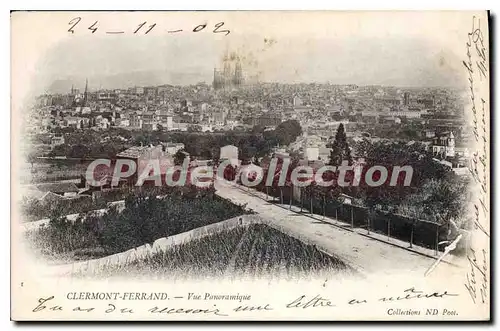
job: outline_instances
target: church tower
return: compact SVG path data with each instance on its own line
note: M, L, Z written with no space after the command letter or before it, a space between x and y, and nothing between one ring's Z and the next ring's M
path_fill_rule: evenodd
M226 53L225 57L224 55L223 75L224 84L224 88L229 87L231 83L231 67L229 55Z
M88 84L88 79L86 79L86 81L84 93L83 100L83 105L81 106L86 106L87 102Z
M450 133L447 139L446 154L447 157L451 157L455 156L455 139L452 131Z
M235 66L235 71L233 80L233 84L238 87L241 86L243 78L242 71L241 63L239 59L239 57Z

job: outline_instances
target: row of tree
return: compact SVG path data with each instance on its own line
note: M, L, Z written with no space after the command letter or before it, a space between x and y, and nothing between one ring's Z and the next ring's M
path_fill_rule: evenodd
M311 184L303 188L303 193L315 200L339 201L340 194L345 194L352 197L357 205L368 208L369 211L382 210L417 219L423 219L442 224L452 221L465 227L467 219L465 209L468 204L466 202L469 196L468 185L468 180L455 174L450 168L435 161L432 155L423 144L415 143L410 144L403 142L372 142L366 139L356 144L352 150L348 143L344 126L340 124L335 135L331 151L329 164L338 167L344 162L352 166L354 162L351 154L354 149L357 157L365 159L358 186L352 185L354 179L354 171L347 171L345 181L351 184L343 187L338 185L324 187L319 185L313 180ZM380 186L368 186L365 179L366 171L375 166L383 166L389 171L386 181ZM390 185L393 170L395 166L410 166L413 171L409 187L404 185L405 176L409 175L402 171L397 178L397 185ZM291 186L291 173L299 164L299 159L295 157L288 168L286 184ZM323 180L337 182L339 175L339 171L335 173L327 172L323 174ZM278 183L279 176L275 176L271 190L279 190ZM373 173L373 181L380 179L380 172ZM276 173L280 173L282 163L278 163ZM261 182L265 183L268 175L275 175L264 172L265 177Z
M234 145L239 148L241 159L248 160L265 156L269 154L273 147L278 145L287 146L303 133L299 123L293 119L280 123L274 130L265 131L261 128L257 127L248 132L231 131L218 133L148 131L130 131L119 128L112 128L104 132L98 132L86 130L77 130L73 132L64 134L65 144L54 147L49 156L65 156L73 158L97 158L106 157L113 158L118 153L131 146L156 144L171 141L185 144L185 151L193 156L209 159L218 160L221 146Z

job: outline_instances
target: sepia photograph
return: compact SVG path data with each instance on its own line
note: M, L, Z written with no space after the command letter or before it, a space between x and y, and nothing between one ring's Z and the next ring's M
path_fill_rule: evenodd
M89 320L270 321L490 321L490 14L484 11L12 11L11 24L11 320L19 321Z

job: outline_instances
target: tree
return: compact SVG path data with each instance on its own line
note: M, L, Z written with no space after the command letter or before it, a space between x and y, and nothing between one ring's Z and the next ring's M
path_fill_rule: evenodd
M211 150L205 149L201 152L200 156L206 159L212 159L212 154Z
M243 144L240 149L240 159L247 161L253 160L257 152L256 148L252 146L245 144Z
M266 128L261 125L255 125L251 130L250 132L253 134L261 134L265 131L263 130Z
M178 150L174 155L174 164L177 165L182 165L186 156L186 154L184 150L182 149L183 150Z
M147 131L143 131L139 134L141 135L136 136L135 140L135 144L137 145L141 144L145 146L151 144L153 139L152 134L151 132Z
M347 161L350 166L352 163L352 159L349 146L348 145L344 126L341 122L337 130L330 155L330 160L329 164L335 166L340 166L342 163L342 161Z
M89 153L89 149L87 146L80 144L78 144L71 147L70 154L69 156L73 158L85 158Z
M55 146L54 147L52 151L54 153L50 155L59 156L69 156L72 148L70 145L66 144L63 144Z
M468 188L468 180L460 177L451 172L441 178L428 180L419 191L414 194L408 196L401 204L398 209L399 213L419 219L427 219L440 224L447 224L451 219L461 227L465 226L467 212L466 210L470 196Z
M294 120L288 120L283 122L277 126L275 130L271 131L266 131L263 133L266 140L271 140L274 144L287 145L291 143L296 140L296 138L302 134L302 129L298 121Z
M226 166L223 171L223 175L224 179L231 181L232 181L235 179L236 175L236 167L234 167L234 166L230 164Z
M192 125L194 126L189 126L187 129L188 132L201 132L202 130L201 126L197 125Z
M212 147L210 151L211 156L214 163L214 164L218 164L220 160L220 148L216 147Z
M28 161L31 165L32 170L34 166L35 161L36 163L37 157L37 153L33 151L31 152L27 155L27 163Z

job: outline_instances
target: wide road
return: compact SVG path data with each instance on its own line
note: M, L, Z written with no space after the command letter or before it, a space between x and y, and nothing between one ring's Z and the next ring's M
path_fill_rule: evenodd
M246 208L250 209L258 213L263 217L296 234L329 253L333 253L352 267L364 274L383 273L391 275L402 272L420 273L424 275L425 271L435 262L435 258L426 256L361 235L355 232L328 224L265 201L259 197L255 196L255 191L217 179L215 186L218 195L223 198L228 199L234 203L242 205L246 204ZM464 274L462 269L447 263L440 263L430 275L434 277Z

